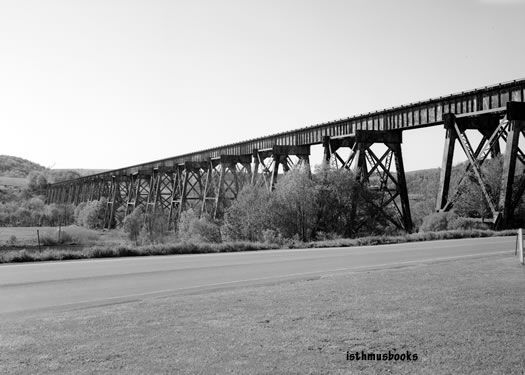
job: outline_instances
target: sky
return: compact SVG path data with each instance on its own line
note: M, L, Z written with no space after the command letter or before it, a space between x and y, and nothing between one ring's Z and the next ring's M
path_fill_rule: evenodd
M510 80L525 78L525 21L525 0L441 0L437 1L309 0L189 0L115 0L55 1L0 0L0 154L19 156L49 167L113 169L267 135ZM443 152L444 130L440 127L404 132L403 154L406 171L440 166Z

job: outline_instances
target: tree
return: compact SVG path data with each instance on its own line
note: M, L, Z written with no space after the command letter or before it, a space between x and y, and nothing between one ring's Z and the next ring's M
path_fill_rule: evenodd
M162 242L168 231L168 221L165 213L160 210L155 211L157 212L148 213L144 214L143 225L141 233L141 237L145 240L150 243L157 243Z
M437 231L441 231L449 229L450 223L456 220L457 216L453 210L448 212L436 212L429 215L424 218L421 226L420 231L424 232Z
M284 237L291 238L297 235L305 242L311 238L315 224L317 205L316 206L317 190L314 182L310 177L310 175L306 169L297 168L291 170L283 176L279 180L271 197L269 214L271 222Z
M264 229L268 226L269 218L269 208L270 194L265 187L250 185L246 185L240 191L236 199L226 211L224 219L224 232L226 237L231 240L237 240L258 241L262 240L262 234Z
M47 225L49 225L54 226L59 224L60 222L60 211L59 207L55 204L49 204L51 205L46 205L44 208L44 219L47 223Z
M128 235L129 239L137 244L140 233L142 227L144 210L141 206L134 208L132 213L125 217L123 224L123 229Z
M41 172L34 171L30 172L27 178L28 182L28 183L27 187L30 192L35 193L43 193L45 190L47 186L47 180L45 176L42 172Z
M78 224L86 227L92 229L99 228L99 229L103 228L104 224L105 217L105 213L107 202L105 198L100 199L102 200L96 200L81 204L77 206L76 215L76 219Z
M205 213L200 219L193 209L189 209L182 213L178 225L178 231L179 237L182 241L195 242L206 242L219 243L222 241L220 229L220 226L207 215Z
M350 237L352 233L352 206L355 196L355 189L358 188L355 176L352 172L346 169L332 169L324 166L317 170L314 177L317 187L317 198L316 200L317 210L315 232L336 233L343 236Z

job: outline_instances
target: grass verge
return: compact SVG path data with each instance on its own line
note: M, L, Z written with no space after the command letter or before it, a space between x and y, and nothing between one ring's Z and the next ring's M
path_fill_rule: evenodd
M40 250L33 248L0 251L0 263L47 261L115 257L163 255L232 252L277 249L284 247L276 244L255 242L226 242L218 244L214 243L190 243L181 242L177 243L137 246L125 244L116 244L82 247L84 248L44 248ZM516 234L516 230L497 231L487 230L454 230L450 231L416 233L397 236L374 236L352 239L341 239L311 242L292 242L284 246L288 248L310 248L363 246L389 244L435 240L503 236L511 236Z
M40 250L36 249L6 250L0 253L0 263L25 262L80 259L134 256L169 255L182 254L213 253L232 252L277 249L278 245L253 242L227 242L218 244L210 243L180 243L148 245L138 246L128 245L93 246L80 249L76 248L68 249L55 249L53 248Z
M63 311L41 312L32 316L4 316L0 331L0 373L17 374L37 373L42 374L116 374L174 373L181 374L486 374L520 374L525 367L524 346L525 329L524 320L525 286L522 268L510 254L473 259L464 259L403 268L353 273L306 281L300 281L160 298L148 298L117 304ZM346 361L346 352L386 353L394 351L418 353L418 361Z

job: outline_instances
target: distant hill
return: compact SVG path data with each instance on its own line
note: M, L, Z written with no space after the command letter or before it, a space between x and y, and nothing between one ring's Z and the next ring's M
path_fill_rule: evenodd
M25 159L18 157L6 155L0 155L0 185L21 188L26 185L28 176L30 172L43 172L49 182L53 182L70 179L102 172L106 170L98 169L48 169L41 165Z
M431 169L426 169L408 172L406 172L407 189L409 194L413 196L412 199L425 199L431 198L435 199L437 195L438 185L439 187L440 172L440 168L435 168Z
M45 171L46 168L38 164L22 158L12 156L4 155L0 155L0 176L9 177L22 178L26 178L31 171Z

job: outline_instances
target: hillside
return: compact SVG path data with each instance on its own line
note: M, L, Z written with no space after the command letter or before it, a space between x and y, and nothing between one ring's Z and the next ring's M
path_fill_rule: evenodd
M407 189L409 194L413 195L413 199L421 198L430 197L428 196L436 197L439 183L440 175L440 168L434 168L432 169L427 169L408 172L406 173Z
M38 164L25 159L13 156L4 155L0 155L0 176L8 177L21 178L26 178L31 171L45 171L46 168Z
M32 172L42 172L48 181L49 182L55 182L79 177L106 171L101 169L50 169L46 168L41 165L25 159L18 157L6 155L0 155L0 186L10 186L20 188L26 185L28 175Z

